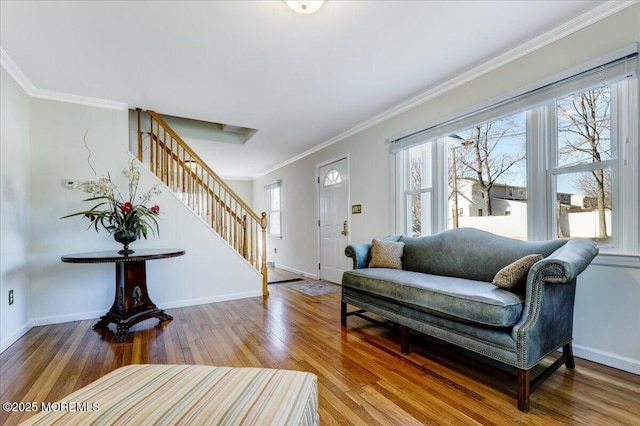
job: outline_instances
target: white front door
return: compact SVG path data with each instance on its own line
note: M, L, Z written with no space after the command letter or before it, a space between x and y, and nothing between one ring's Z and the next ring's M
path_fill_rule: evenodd
M342 274L345 270L350 269L350 259L345 256L344 251L348 243L349 223L348 197L349 187L348 182L349 176L347 158L342 159L322 166L318 168L319 201L320 267L320 278L326 280L341 284Z

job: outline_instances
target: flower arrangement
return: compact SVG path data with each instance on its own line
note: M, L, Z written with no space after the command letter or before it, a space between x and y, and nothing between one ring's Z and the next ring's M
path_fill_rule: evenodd
M98 233L100 226L113 235L116 241L124 244L124 252L129 253L128 244L142 237L147 238L148 233L159 234L158 217L160 213L159 205L147 206L152 196L161 194L157 184L136 199L140 174L138 167L134 160L130 160L127 168L121 172L128 180L128 197L126 198L118 191L117 187L111 180L110 174L95 181L85 181L74 185L74 189L82 189L93 196L82 201L97 202L91 209L66 215L61 219L77 216L82 216L90 221L89 228L93 226ZM138 200L138 204L133 203Z

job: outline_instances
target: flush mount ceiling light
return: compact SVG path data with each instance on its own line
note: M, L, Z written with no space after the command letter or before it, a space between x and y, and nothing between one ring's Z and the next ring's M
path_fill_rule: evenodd
M301 14L311 14L315 12L321 8L325 1L326 0L284 0L288 7L294 11Z

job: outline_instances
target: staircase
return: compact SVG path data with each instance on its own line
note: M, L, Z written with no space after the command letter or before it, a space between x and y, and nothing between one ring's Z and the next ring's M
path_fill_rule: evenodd
M186 143L158 114L150 110L145 111L150 119L148 128L142 122L142 109L137 109L138 132L137 157L139 161L148 165L150 171L175 193L201 218L207 223L255 268L262 274L262 282L263 296L268 296L268 271L266 261L266 235L267 223L266 212L262 212L260 216L253 212L247 205ZM146 135L149 139L148 147L144 142Z

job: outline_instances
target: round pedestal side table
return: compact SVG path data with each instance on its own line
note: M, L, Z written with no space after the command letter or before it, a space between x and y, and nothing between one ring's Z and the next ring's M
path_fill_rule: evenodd
M155 305L151 300L148 294L146 280L146 261L181 256L185 254L185 250L179 249L137 249L131 253L121 254L116 251L107 251L71 254L62 256L61 261L71 263L115 263L115 294L112 308L92 327L96 329L108 327L109 322L117 326L114 342L118 343L126 341L130 327L137 323L150 318L158 318L161 322L174 319Z

